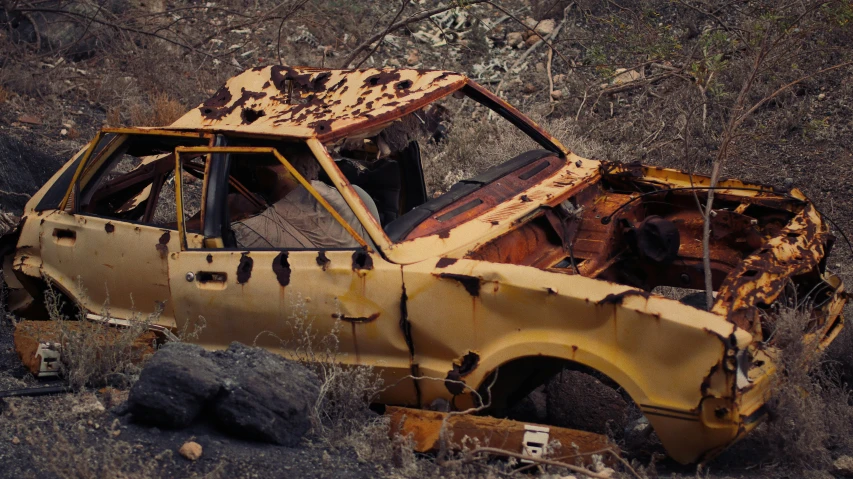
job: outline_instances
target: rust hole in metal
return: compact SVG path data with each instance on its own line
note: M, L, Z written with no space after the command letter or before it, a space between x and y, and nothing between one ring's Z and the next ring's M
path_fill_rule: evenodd
M407 89L411 88L412 84L412 80L405 80L398 83L397 82L396 88L399 90Z
M170 241L170 231L165 231L160 237L156 246L157 251L160 253L161 257L165 257L168 252L168 246L167 246Z
M209 263L209 264L213 262L213 258L211 254L208 254L206 258L207 263Z
M115 230L115 226L111 223L106 223L104 228L107 233L113 233Z
M369 270L373 269L373 261L371 255L367 251L363 250L358 250L353 253L353 261L352 266L353 270L357 270L364 269Z
M252 273L253 265L253 259L246 253L242 253L237 269L237 282L240 284L244 284L249 281Z
M459 282L472 297L479 297L481 282L480 278L465 275L448 273L441 273L439 277L453 280Z
M260 118L265 116L265 112L261 110L258 110L250 108L243 108L241 115L244 124L251 124Z
M610 304L615 305L621 305L626 297L635 296L639 296L647 299L650 297L650 293L644 291L638 290L629 290L621 293L610 294L598 302L597 304L602 305L606 305Z
M282 252L273 260L272 269L276 276L277 280L281 286L286 286L289 284L291 277L291 270L288 258L288 252Z
M449 371L445 381L446 388L454 395L462 394L465 390L464 384L460 384L463 378L475 370L479 364L480 356L476 352L470 351L458 360L454 361L452 370Z
M330 261L326 256L325 252L323 251L319 251L316 260L318 266L320 266L323 271L326 271L330 263Z

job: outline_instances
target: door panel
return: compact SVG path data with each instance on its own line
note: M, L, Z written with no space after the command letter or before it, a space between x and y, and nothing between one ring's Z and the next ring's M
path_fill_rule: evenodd
M413 404L417 397L412 380L401 380L411 372L409 350L400 323L401 312L402 278L400 267L387 262L377 255L351 251L341 250L309 251L252 251L188 250L169 254L170 285L179 329L189 320L191 332L201 315L206 325L196 341L209 349L223 349L233 341L264 347L288 356L296 353L297 346L293 324L299 317L310 323L316 342L334 331L339 341L338 360L346 364L373 365L380 370L386 385L397 384L385 394L400 398L400 403ZM363 265L362 269L354 268L355 263ZM353 255L362 255L356 262ZM322 355L326 351L314 351Z
M114 318L129 319L135 311L145 316L155 311L159 303L163 304L164 310L159 322L167 326L174 325L172 303L170 297L167 257L170 252L179 250L177 231L97 217L78 215L57 211L46 216L40 226L41 253L46 274L84 305L90 312L100 313L105 302L109 298L110 313Z

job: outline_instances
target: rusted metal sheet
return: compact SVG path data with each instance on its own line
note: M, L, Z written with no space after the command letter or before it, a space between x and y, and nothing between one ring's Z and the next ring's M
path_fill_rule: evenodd
M232 78L212 97L170 125L170 129L229 131L245 133L304 138L316 137L325 142L343 137L354 131L373 126L379 126L451 93L465 85L468 78L455 72L395 69L335 70L302 67L268 66L249 70Z
M532 424L511 420L485 416L465 415L453 415L443 412L388 406L385 413L391 419L391 434L411 437L415 451L423 453L435 453L441 449L441 431L444 426L447 450L457 451L478 446L498 448L517 453L524 453L526 428ZM618 453L619 448L604 435L553 426L536 425L547 431L545 447L551 441L558 441L560 445L560 456L575 456L585 464L592 465L591 453L602 454L605 463L612 463L612 457L602 452L608 449Z

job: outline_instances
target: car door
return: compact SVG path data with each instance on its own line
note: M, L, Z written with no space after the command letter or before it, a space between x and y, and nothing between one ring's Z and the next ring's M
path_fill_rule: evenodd
M166 152L177 144L205 144L208 140L198 135L188 136L175 132L126 129L106 131L97 137L94 152L76 175L70 198L62 202L64 207L45 215L40 224L41 252L45 273L57 287L98 317L106 312L114 319L126 319L160 313L159 322L167 326L174 322L170 297L167 257L169 252L179 250L176 226L151 220L155 205L175 204L174 193L160 189L166 177L174 171L174 160L168 161L134 164L129 163L140 146L163 144ZM139 214L131 214L134 207Z
M375 366L390 389L387 394L415 402L416 396L413 382L406 378L411 373L410 352L401 322L402 275L400 267L384 260L378 253L363 248L282 250L278 249L241 249L216 247L226 242L210 239L220 227L212 227L215 204L223 204L227 188L222 188L215 165L208 168L205 177L205 205L210 205L204 217L205 247L196 247L184 241L181 250L169 254L169 283L179 330L200 331L192 340L210 349L222 349L234 341L267 348L290 357L312 356L322 359L331 356L342 363ZM239 151L234 148L214 148L211 162L226 161L227 151ZM179 227L182 235L186 235L185 220Z

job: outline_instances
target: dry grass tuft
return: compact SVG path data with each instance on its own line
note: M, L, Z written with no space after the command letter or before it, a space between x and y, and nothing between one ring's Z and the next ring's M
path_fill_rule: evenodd
M122 321L122 326L109 325L112 318L109 307L109 295L100 313L102 321L90 321L83 310L79 308L76 318L69 318L65 312L69 309L64 297L50 285L45 292L45 303L50 319L59 325L59 342L61 346L61 359L63 375L73 389L79 390L87 386L96 387L107 385L119 387L128 387L140 373L141 364L147 356L154 352L153 345L156 336L150 330L150 325L155 322L160 313L159 309L146 318L135 312L129 321Z
M187 109L182 103L172 98L167 93L157 93L150 97L147 103L133 103L128 109L130 124L134 126L166 126L172 123L185 113Z
M337 321L332 330L322 336L315 327L302 297L299 296L290 300L290 315L286 323L290 331L291 341L282 341L282 347L290 353L290 358L311 370L321 379L320 394L312 412L313 434L322 442L333 446L352 443L352 435L360 435L365 427L370 429L377 416L370 409L370 405L376 398L383 386L383 380L372 366L343 364L338 336L340 325Z
M752 461L763 460L787 468L796 468L804 470L827 470L837 456L853 452L853 408L849 407L850 389L838 380L837 374L827 367L826 358L815 342L803 342L803 332L810 319L808 314L796 309L781 309L777 316L773 341L778 350L776 394L769 404L772 408L769 420L746 438L743 445L737 448L751 451Z

